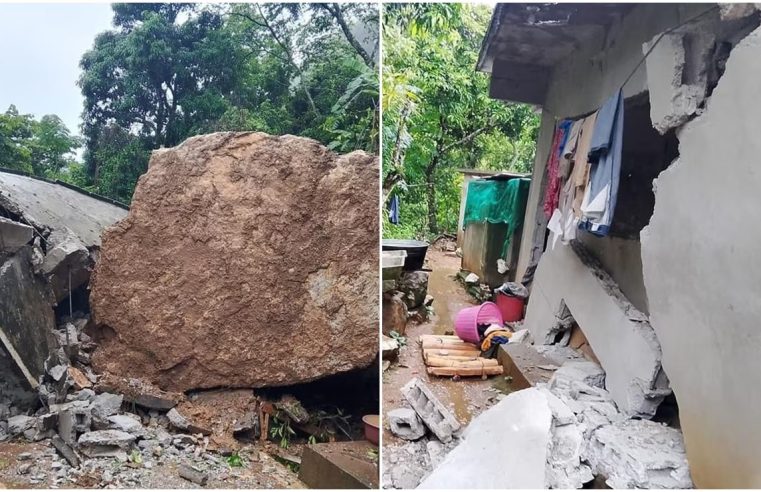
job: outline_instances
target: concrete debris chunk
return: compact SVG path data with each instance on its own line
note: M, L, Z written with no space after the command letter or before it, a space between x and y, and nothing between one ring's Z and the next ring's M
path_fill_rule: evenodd
M186 465L180 465L178 468L178 475L186 480L201 486L205 486L208 481L208 474L202 472L196 469L190 467Z
M382 335L381 347L382 353L382 359L385 361L392 361L398 358L400 348L399 343L396 339L389 337L385 335Z
M17 415L9 418L7 423L8 427L7 431L9 435L14 436L22 434L23 432L36 426L37 418L24 415Z
M553 373L552 380L556 380L555 385L570 384L571 381L580 381L590 386L601 388L605 388L605 371L597 364L591 361L581 360L578 361L572 360L566 362Z
M81 462L80 458L74 449L68 444L58 435L54 435L51 439L51 442L58 452L72 467L77 468L79 467Z
M0 217L0 253L12 254L32 240L34 232L34 230L31 226Z
M464 279L465 283L474 285L479 283L480 278L477 274L470 272Z
M124 455L124 450L129 449L136 439L134 435L118 430L99 430L85 433L80 436L78 443L80 448L84 454L90 457L104 457L111 456L118 457Z
M90 254L86 246L78 239L74 233L65 229L55 229L48 241L54 245L45 255L41 268L43 273L48 276L57 302L69 296L69 282L71 282L71 290L75 289L86 283L90 277Z
M426 431L423 423L414 410L405 408L398 408L390 411L386 414L390 429L393 434L405 440L416 440L424 436Z
M414 378L403 387L401 392L424 423L439 440L445 443L451 441L454 435L460 428L460 424L451 412L433 393L424 382L417 378Z
M124 414L122 415L113 415L108 417L108 421L113 429L122 431L139 437L145 435L145 430L138 417L133 415Z
M607 477L606 483L611 487L617 489L684 489L693 487L681 432L677 429L647 420L626 420L601 427L592 434L585 457L591 465L594 473Z
M495 405L473 419L464 433L462 441L445 457L443 462L417 487L423 489L507 489L511 488L534 489L544 488L548 453L550 447L552 414L544 394L533 387L511 393Z
M156 150L135 191L128 218L103 233L100 255L90 284L92 313L96 324L108 326L116 335L101 342L92 359L95 371L151 381L164 390L179 392L220 387L263 387L296 384L368 366L377 355L377 304L379 256L377 198L378 158L358 151L340 157L313 140L288 135L276 137L260 133L216 133L192 137L175 148ZM310 336L293 336L283 344L284 328ZM152 277L158 264L164 273L158 278ZM214 344L198 344L213 336Z
M94 421L102 423L106 423L109 416L116 414L120 411L121 406L123 402L123 396L109 393L101 393L95 397L90 405L91 413Z

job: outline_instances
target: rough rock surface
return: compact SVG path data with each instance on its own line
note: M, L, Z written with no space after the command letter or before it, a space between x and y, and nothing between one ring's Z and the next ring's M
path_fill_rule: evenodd
M96 323L103 329L93 361L95 369L125 376L144 378L168 391L218 387L261 387L299 383L370 364L378 351L378 269L377 158L358 151L341 157L312 140L290 136L274 137L259 133L220 133L190 138L178 147L153 152L148 172L140 178L128 217L105 232L100 256L91 284L91 303Z

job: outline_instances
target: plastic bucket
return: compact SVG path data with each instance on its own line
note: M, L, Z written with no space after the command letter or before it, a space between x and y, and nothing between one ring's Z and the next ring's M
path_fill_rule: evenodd
M480 339L478 332L478 324L496 324L503 325L503 320L502 315L497 305L491 302L486 302L478 306L463 309L458 312L455 319L455 332L461 340L471 343L479 343Z
M504 322L511 322L523 319L525 301L522 297L511 296L502 292L497 292L495 300L496 304L500 311Z

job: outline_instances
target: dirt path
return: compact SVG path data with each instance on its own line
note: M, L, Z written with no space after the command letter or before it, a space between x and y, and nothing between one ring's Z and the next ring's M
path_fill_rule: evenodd
M499 376L483 380L479 378L463 378L459 381L427 375L418 341L419 336L423 334L445 334L454 330L454 319L459 310L476 304L456 279L460 266L460 258L453 253L430 248L427 257L427 265L432 271L429 278L428 293L434 297L434 314L427 322L420 324L408 323L406 333L408 344L401 351L398 363L393 364L383 376L383 413L405 405L400 390L411 378L418 377L427 382L437 396L452 409L456 417L464 427L471 419L495 403L499 394L508 391L504 378ZM384 427L383 443L404 443Z

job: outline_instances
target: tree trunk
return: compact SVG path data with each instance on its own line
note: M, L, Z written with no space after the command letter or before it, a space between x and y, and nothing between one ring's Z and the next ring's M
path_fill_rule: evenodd
M316 4L321 6L329 12L334 17L349 43L363 60L368 67L375 68L375 61L371 55L367 52L353 35L344 18L340 4L334 3L332 5L326 4Z
M425 175L427 187L427 197L428 221L429 231L433 234L438 234L437 212L436 193L434 179L435 173L439 158L438 153L426 168Z

